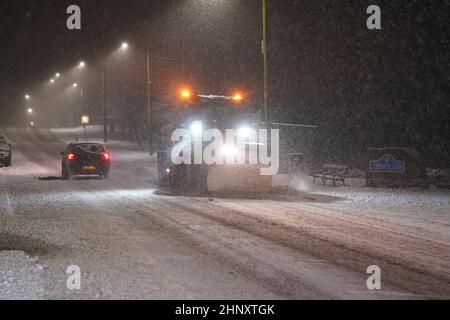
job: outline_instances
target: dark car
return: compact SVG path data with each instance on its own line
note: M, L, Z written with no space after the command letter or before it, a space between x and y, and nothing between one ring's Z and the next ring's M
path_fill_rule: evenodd
M70 180L73 176L88 175L96 175L103 179L107 179L110 171L110 155L104 145L96 143L71 143L67 148L65 152L60 152L63 156L62 163L62 178L65 180Z
M0 167L9 167L11 166L12 156L12 148L11 144L3 142L0 142Z

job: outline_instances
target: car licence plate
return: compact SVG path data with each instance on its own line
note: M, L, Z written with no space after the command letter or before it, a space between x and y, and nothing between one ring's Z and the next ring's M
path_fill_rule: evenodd
M82 169L84 171L95 171L97 169L96 166L83 166Z

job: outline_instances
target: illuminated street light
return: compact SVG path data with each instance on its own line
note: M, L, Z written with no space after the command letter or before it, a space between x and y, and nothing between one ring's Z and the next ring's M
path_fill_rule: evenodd
M124 50L125 50L129 48L129 44L125 42L124 41L121 45L121 49Z
M182 98L188 100L186 99L190 99L192 95L190 90L188 89L182 89L181 92L181 96Z
M79 68L84 68L86 64L84 63L86 62L81 61L79 64Z
M75 82L72 86L76 88L77 86L78 88L78 84L76 83Z
M32 108L28 108L27 112L29 113L27 114L32 114L33 113L33 109Z
M50 81L51 83L55 83L55 79L52 78Z
M234 102L239 103L243 101L243 96L242 94L238 92L238 93L235 94L232 98Z
M58 78L60 77L60 73L56 73L55 77Z
M25 99L28 100L30 99L30 95L26 94L28 95L25 95Z

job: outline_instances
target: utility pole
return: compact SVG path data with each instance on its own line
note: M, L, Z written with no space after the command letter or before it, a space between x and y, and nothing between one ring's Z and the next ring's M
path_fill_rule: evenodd
M267 45L267 0L262 0L263 28L263 32L262 51L263 57L264 79L264 113L265 121L267 129L270 129L269 119L268 100L268 68Z
M80 102L81 106L80 110L83 118L86 113L86 108L84 102L84 92L82 88L80 88ZM86 143L86 125L83 121L83 130L84 140Z
M106 79L106 68L107 67L103 66L102 75L102 102L103 116L104 136L104 143L106 143L108 142L108 138L107 119L106 98L106 89L105 85Z
M151 69L150 62L150 54L148 50L147 53L147 136L149 140L149 149L150 155L153 155L154 150L153 139L153 130L152 107L151 86L151 76L150 67Z
M79 103L77 99L71 104L73 105L72 112L72 122L74 127L77 126L78 122L76 111L78 103ZM76 99L78 96L78 91L75 91L75 95Z
M81 112L84 114L82 115L87 114L88 110L87 105L85 99L85 92L83 88L81 88L80 91L80 96L81 108Z

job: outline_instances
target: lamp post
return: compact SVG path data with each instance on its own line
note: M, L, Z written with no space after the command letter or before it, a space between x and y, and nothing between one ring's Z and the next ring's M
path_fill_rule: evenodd
M149 140L149 151L150 155L153 155L154 150L153 139L153 126L152 103L151 90L150 67L151 69L150 62L150 54L148 50L147 52L147 136Z
M73 116L72 114L73 120L72 118L73 124L75 127L77 124L77 111L76 113L77 105L76 107L77 103L76 100L73 104L72 102L72 110ZM73 82L72 87L75 91L75 95L78 96L78 83L74 83ZM80 90L80 98L82 94Z
M146 56L146 90L147 95L146 126L146 134L148 138L149 151L152 156L154 150L153 139L153 111L151 89L151 66L150 53L147 49ZM123 42L120 48L123 52L124 51L129 49L129 45L127 42Z
M106 98L106 63L104 63L102 69L102 101L103 117L104 143L108 143L108 138L107 119Z
M263 31L262 51L263 57L263 62L264 84L264 113L265 121L267 129L270 129L269 121L268 98L268 66L267 43L267 0L262 0L262 13L263 27L262 25Z
M83 81L83 77L78 73L75 77L79 82L74 82L71 87L75 90L77 97L78 97L76 101L73 105L73 125L76 126L79 124L79 115L86 113L87 109L84 98L85 94L84 87L85 82ZM80 61L76 68L80 71L86 68L86 64L84 61ZM58 72L55 76L57 79L61 76Z
M90 124L90 119L88 115L84 114L83 114L81 118L81 122L83 126L84 141L87 142L87 139L86 126Z
M103 60L102 67L102 92L101 94L102 98L103 120L103 127L104 143L108 143L108 130L107 125L108 127L107 118L107 113L108 111L106 101L106 84L107 62ZM129 49L129 44L126 42L122 42L118 50L121 51L125 51Z

